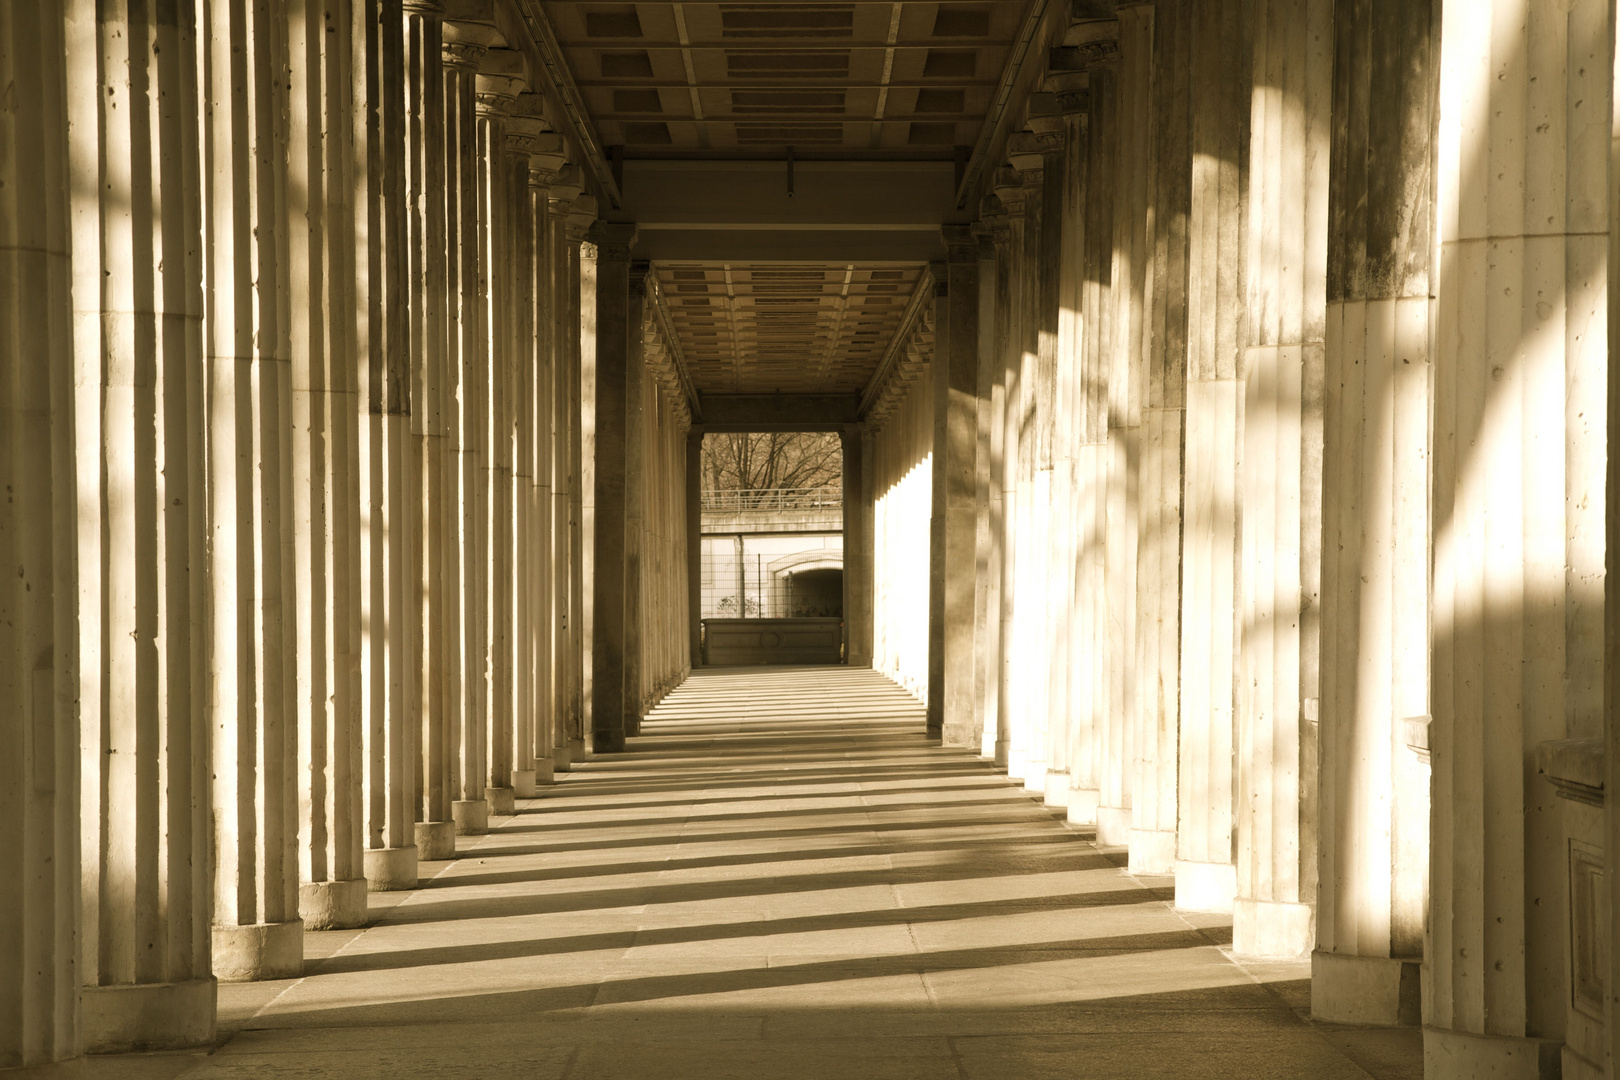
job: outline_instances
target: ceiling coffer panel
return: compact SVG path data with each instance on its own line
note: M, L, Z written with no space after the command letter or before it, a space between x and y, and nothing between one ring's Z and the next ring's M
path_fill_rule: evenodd
M700 393L766 393L855 394L863 391L873 376L923 270L921 266L867 266L855 264L659 264L653 267L691 377Z
M815 152L946 159L975 143L990 107L998 75L1009 59L1024 4L1008 2L847 2L621 3L545 0L544 5L601 142L627 155L678 156L685 150L711 155L731 150L756 155L801 147Z

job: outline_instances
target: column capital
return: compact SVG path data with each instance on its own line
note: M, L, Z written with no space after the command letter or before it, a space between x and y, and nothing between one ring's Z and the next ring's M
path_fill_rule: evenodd
M947 250L947 259L949 263L961 263L976 262L978 257L978 240L974 233L973 227L969 225L943 225L941 231Z
M503 119L509 116L516 99L516 95L499 89L485 89L482 85L485 76L478 76L479 86L474 95L476 115L483 118Z
M466 72L475 72L479 62L487 51L486 46L472 42L460 41L445 41L442 46L442 61L445 67L457 69Z
M445 8L443 0L404 0L402 7L405 14L428 18L442 18Z
M1027 178L1033 173L1038 175L1044 164L1044 152L1039 137L1033 132L1021 131L1013 134L1008 139L1006 152L1009 164Z
M610 222L599 220L589 228L586 238L597 246L599 259L603 261L616 261L629 262L631 250L639 227L635 223Z

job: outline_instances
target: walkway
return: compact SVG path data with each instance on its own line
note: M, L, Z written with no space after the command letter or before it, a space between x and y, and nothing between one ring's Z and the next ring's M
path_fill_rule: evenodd
M844 668L699 672L652 715L628 755L590 760L483 838L467 838L462 859L424 866L422 889L373 899L391 905L368 930L309 934L309 974L299 981L221 987L222 1025L237 1033L213 1056L163 1055L122 1076L428 1078L788 1080L1229 1077L1419 1077L1415 1034L1324 1030L1306 1022L1308 965L1238 966L1224 954L1228 919L1175 913L1168 879L1128 875L1120 852L1099 848L973 756L924 744L918 704L879 675Z

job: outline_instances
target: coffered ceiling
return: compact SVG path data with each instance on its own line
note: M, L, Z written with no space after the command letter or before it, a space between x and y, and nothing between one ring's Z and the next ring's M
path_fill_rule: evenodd
M883 155L951 157L971 149L990 105L1027 5L1021 2L935 2L868 0L837 2L611 3L546 1L545 10L602 145L626 156L689 155L706 152L823 153L878 152Z

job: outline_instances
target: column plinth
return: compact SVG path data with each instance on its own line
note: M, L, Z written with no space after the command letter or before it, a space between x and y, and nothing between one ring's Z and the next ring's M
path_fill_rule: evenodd
M312 930L344 929L365 926L367 918L368 877L303 883L299 895L299 911L305 927Z
M516 798L535 798L539 793L539 789L536 768L514 769L511 774L511 783L510 788Z
M453 858L456 852L456 844L455 837L458 831L454 819L444 821L420 822L415 824L415 836L418 861L441 861Z
M217 1019L217 981L213 977L174 982L84 987L81 994L81 1034L86 1054L138 1053L209 1045L215 1038Z
M513 787L496 787L492 786L485 789L485 798L489 806L489 814L496 816L511 816L515 809L515 791Z
M488 832L488 821L490 813L490 804L485 798L468 800L456 800L452 805L454 824L454 830L457 835L481 835Z
M375 848L365 850L364 859L368 889L372 892L399 891L416 888L418 881L419 849L414 846Z
M216 924L213 928L213 971L217 980L228 982L297 978L303 975L303 937L305 925L301 918L287 921L224 926Z
M1327 1022L1371 1026L1415 1026L1421 1022L1421 963L1415 960L1331 953L1319 949L1312 953L1311 1012L1313 1017Z
M1175 907L1180 910L1221 913L1232 913L1237 889L1235 864L1206 862L1178 859L1174 865L1175 887Z

